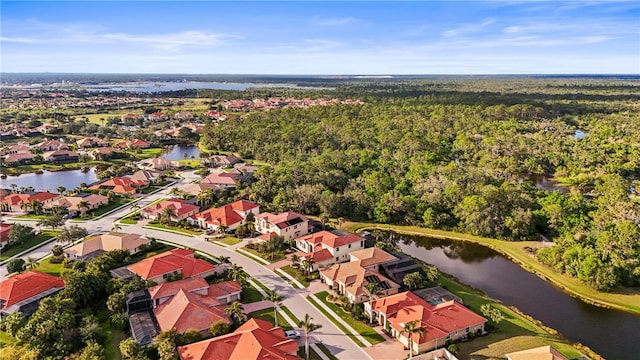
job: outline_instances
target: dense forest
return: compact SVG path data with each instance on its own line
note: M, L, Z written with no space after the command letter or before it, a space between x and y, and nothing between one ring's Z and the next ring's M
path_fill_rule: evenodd
M211 151L230 151L271 164L259 171L257 181L244 194L275 211L291 209L305 213L358 220L404 224L459 231L475 235L511 240L539 240L542 236L553 239L556 245L539 251L536 255L540 261L588 283L598 289L609 290L618 285L640 286L640 197L636 191L640 184L640 86L637 82L582 79L482 79L468 79L370 82L334 84L334 90L308 91L308 96L361 99L365 105L341 105L245 113L228 121L208 125L200 142ZM263 89L261 96L273 95Z

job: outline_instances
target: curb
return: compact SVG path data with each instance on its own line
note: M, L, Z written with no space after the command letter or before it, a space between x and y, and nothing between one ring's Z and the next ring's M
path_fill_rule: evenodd
M359 333L353 329L353 328L337 315L329 308L318 298L313 294L311 294L307 297L306 295L304 298L315 307L322 307L329 315L343 327L351 332L351 335L355 336L365 347L370 347L373 345L368 341Z
M279 268L278 268L274 270L276 271L279 275L280 274L289 280L296 286L300 289L305 289L305 286L298 281L290 275L284 271Z
M250 258L259 263L262 265L268 265L272 264L268 262L267 261L248 252L239 248L240 249L236 249L235 251L245 256Z

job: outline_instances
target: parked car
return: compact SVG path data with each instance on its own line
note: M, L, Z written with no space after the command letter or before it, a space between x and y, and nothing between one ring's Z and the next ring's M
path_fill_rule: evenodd
M284 332L286 338L289 339L296 339L300 338L300 334L298 331L292 330L288 330Z

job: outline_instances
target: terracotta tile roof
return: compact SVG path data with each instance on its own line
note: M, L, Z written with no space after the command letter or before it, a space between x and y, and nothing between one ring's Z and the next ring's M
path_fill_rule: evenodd
M199 219L203 219L207 223L218 226L220 225L229 226L239 223L244 219L237 213L228 205L225 206L218 208L209 209L196 214L192 216L192 218Z
M11 194L4 197L1 201L10 205L19 205L23 203L28 203L34 200L38 201L43 202L53 199L60 195L48 192L39 192L37 193L27 193Z
M181 218L194 211L198 211L199 207L195 205L187 203L186 201L178 199L169 199L163 201L144 208L140 212L151 214L162 214L165 208L170 208L174 210L174 217Z
M5 163L11 163L18 162L20 161L29 159L30 160L36 157L34 156L36 155L29 153L18 153L14 154L10 154L5 157L4 160Z
M364 240L365 239L358 235L349 233L344 235L337 234L324 230L322 231L311 234L298 238L298 240L303 240L313 244L319 244L321 243L327 246L334 248L338 247L352 243L357 242Z
M421 336L414 334L412 338L416 343L424 343L439 338L443 337L450 333L461 330L464 331L466 327L470 327L482 323L486 322L486 319L453 300L433 306L412 292L405 292L372 301L372 309L380 312L386 314L387 319L396 330L400 331L405 323L418 320L426 330Z
M194 252L184 249L175 249L140 261L127 267L131 271L146 279L152 278L177 271L182 273L183 278L187 278L213 270L215 267L211 264L201 259L193 258Z
M372 248L361 249L350 253L351 261L358 260L360 261L362 267L366 267L380 264L391 261L397 260L398 258L377 247L370 247Z
M211 339L179 347L178 351L182 360L296 360L300 358L296 355L298 346L295 340L287 340L281 328L276 328L266 321L255 319L251 319L232 333Z
M0 283L0 300L2 300L2 310L10 306L53 288L63 289L65 285L64 281L58 277L37 271L31 271L16 275Z
M355 296L366 295L364 288L368 282L367 279L370 276L376 276L380 283L385 282L389 285L389 288L400 288L400 286L381 274L364 268L360 260L356 260L347 263L335 264L331 266L327 269L321 270L322 275L334 281L340 282L344 284L348 292Z
M222 184L227 185L236 185L238 175L234 174L226 173L213 173L204 178L200 183Z
M231 320L228 316L215 300L180 289L172 298L157 307L153 310L161 331L166 331L172 329L176 329L179 333L183 333L191 329L202 331L208 329L211 324L219 321L223 321L230 324Z
M178 293L179 290L184 290L190 292L194 290L207 289L209 285L204 278L189 278L157 285L152 287L149 287L148 290L152 299L165 298L163 297L173 296Z
M8 237L11 230L13 226L12 224L4 223L0 223L0 243L3 243L8 241Z
M84 256L88 254L99 250L108 251L125 249L128 250L133 250L144 244L148 244L150 240L137 234L128 234L116 232L111 232L106 234L100 235L78 244L64 250L65 253L72 254L78 256Z
M239 211L243 211L243 212L251 210L259 207L259 205L253 202L245 200L239 200L229 204L234 210Z
M208 289L208 295L212 297L216 298L238 292L242 291L242 287L238 282L234 281L227 281L223 282L210 285Z

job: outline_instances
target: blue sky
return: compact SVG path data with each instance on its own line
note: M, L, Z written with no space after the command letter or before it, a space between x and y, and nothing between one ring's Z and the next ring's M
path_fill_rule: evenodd
M185 73L240 74L513 74L640 73L640 1L408 1L404 2L360 1L216 2L126 1L42 2L1 0L0 70L6 72Z

